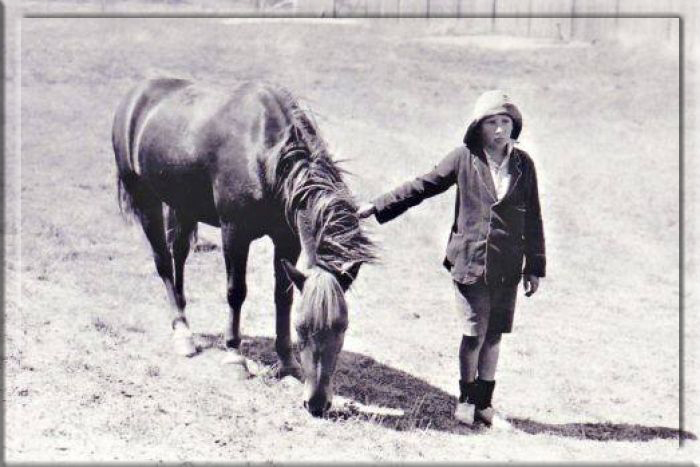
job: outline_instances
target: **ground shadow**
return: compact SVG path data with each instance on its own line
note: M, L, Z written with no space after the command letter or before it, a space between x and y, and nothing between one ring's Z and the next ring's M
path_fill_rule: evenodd
M350 416L357 416L398 431L418 428L465 434L474 433L484 428L470 428L456 423L452 415L456 401L455 397L405 372L383 365L372 358L361 354L343 351L338 362L336 377L336 394L369 405L403 410L403 416L384 416L330 412L329 418L346 418ZM604 441L648 441L656 439L697 439L693 433L667 427L630 424L598 423L581 423L549 424L528 419L508 418L516 429L531 434L546 434L564 437ZM277 362L273 339L266 337L245 337L240 350L246 357L266 366L275 366ZM222 335L196 334L196 342L201 351L213 348L224 348Z

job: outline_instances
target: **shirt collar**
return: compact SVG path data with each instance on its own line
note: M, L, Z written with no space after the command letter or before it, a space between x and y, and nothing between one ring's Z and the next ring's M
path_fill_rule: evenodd
M496 164L491 155L487 152L485 148L481 148L488 162L489 166L496 168L501 170L507 167L510 159L511 154L513 150L513 142L508 142L506 150L506 155L500 164Z

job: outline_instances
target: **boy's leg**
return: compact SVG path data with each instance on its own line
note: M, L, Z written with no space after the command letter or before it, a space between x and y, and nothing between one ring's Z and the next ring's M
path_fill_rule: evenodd
M494 380L497 367L500 350L501 336L503 335L499 332L489 332L485 337L484 341L478 356L478 371L479 379L490 381Z
M481 367L480 358L485 340L485 336L473 336L463 335L462 338L459 351L460 375L461 380L467 382L471 382L475 380L477 375L477 371L481 372Z
M485 337L488 322L489 302L488 290L483 283L467 285L455 283L455 287L458 313L462 322L462 339L460 344L459 355L460 379L459 383L460 393L459 401L455 411L455 417L459 422L470 425L474 423L475 404L477 397L477 386L476 379L479 363L479 356Z
M500 429L511 429L511 424L492 407L492 398L495 385L495 376L498 360L500 348L501 336L501 332L488 332L480 351L478 369L478 377L475 382L476 386L475 420Z
M476 405L478 398L478 383L475 381L476 377L480 348L483 341L483 336L471 336L463 335L459 351L460 373L460 379L459 384L460 394L455 412L455 418L460 422L469 425L473 424L475 420Z
M462 338L459 351L460 371L461 380L465 382L471 382L475 380L479 364L479 356L488 326L490 306L490 292L482 280L474 284L467 285L454 282L457 312L462 326Z
M478 398L478 389L477 382L475 381L478 363L479 350L483 339L478 336L471 336L463 335L459 351L459 357L460 375L459 386L460 394L454 415L455 418L458 422L469 425L473 424L475 420L476 403Z

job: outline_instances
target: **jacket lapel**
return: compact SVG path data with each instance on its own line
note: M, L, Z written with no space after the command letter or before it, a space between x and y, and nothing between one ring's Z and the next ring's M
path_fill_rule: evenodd
M473 165L482 183L486 187L487 191L495 203L497 200L497 196L495 187L485 156L475 154L475 157L472 158Z
M514 150L511 154L509 164L509 171L511 178L508 189L506 193L501 200L502 201L508 198L514 190L522 174L521 162L521 158L519 154Z

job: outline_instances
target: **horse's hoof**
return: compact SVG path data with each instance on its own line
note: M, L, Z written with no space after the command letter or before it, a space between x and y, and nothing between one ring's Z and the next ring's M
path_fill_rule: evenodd
M249 373L254 377L259 376L265 375L269 369L265 366L258 363L253 360L245 358L245 365Z
M250 375L246 365L246 359L236 350L229 350L221 361L225 365L230 366L230 374L233 379L238 380L243 380L247 379Z
M278 379L285 379L288 377L292 377L299 381L303 381L303 373L301 367L297 366L286 366L282 367L278 370L277 375L276 375Z
M226 354L222 360L222 364L229 365L245 365L245 358L236 350L228 350Z
M286 387L291 388L297 388L301 386L302 384L300 380L295 377L291 375L287 375L282 378L280 382Z
M179 333L173 335L173 344L174 352L178 355L186 357L191 357L197 354L198 352L191 334Z

